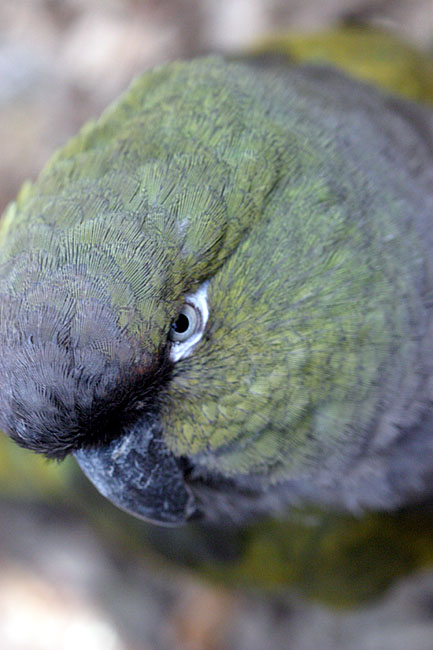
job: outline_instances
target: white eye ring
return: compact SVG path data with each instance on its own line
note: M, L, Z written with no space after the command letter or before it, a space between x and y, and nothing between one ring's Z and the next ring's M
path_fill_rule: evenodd
M190 294L185 297L185 302L176 320L172 325L168 335L171 342L170 359L175 362L190 355L194 348L201 339L208 320L209 312L207 300L207 296L208 282L204 282L194 294Z

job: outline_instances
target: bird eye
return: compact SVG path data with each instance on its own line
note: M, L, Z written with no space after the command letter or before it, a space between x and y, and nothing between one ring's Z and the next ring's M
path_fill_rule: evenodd
M207 299L207 293L208 283L204 282L194 294L190 294L185 297L185 303L182 307L176 319L172 324L168 333L168 337L171 342L170 356L171 360L175 362L189 355L202 337L206 326L209 314Z
M199 310L190 304L186 303L182 308L177 318L173 323L170 329L169 336L170 339L175 342L181 342L185 341L193 335L196 331L201 321Z

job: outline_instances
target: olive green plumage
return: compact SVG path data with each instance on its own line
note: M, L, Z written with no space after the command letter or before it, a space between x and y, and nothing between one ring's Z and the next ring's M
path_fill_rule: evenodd
M72 450L101 491L123 508L151 519L180 523L197 511L209 521L239 524L271 512L280 515L296 504L336 508L340 511L393 510L431 499L433 471L432 386L433 115L430 109L381 92L327 68L284 65L282 61L227 62L213 57L192 62L170 64L145 73L98 121L90 123L53 158L34 184L26 184L3 218L0 234L1 425L22 445L58 458ZM170 329L187 298L205 289L210 316L192 352L173 362ZM292 522L269 525L272 540L286 534L285 567L294 566L292 545L310 535ZM165 479L175 477L172 487L138 463L131 469L129 454L138 452L146 460L155 457ZM418 543L409 566L432 561L428 543ZM244 542L252 550L259 535L245 531ZM149 497L148 482L154 481L158 504ZM381 517L374 515L364 525L369 532ZM283 581L297 580L285 570ZM346 526L362 526L348 517Z

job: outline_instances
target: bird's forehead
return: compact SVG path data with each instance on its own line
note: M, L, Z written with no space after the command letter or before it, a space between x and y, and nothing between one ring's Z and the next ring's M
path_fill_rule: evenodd
M141 340L131 335L119 325L118 316L107 301L104 305L94 299L72 302L67 310L64 305L26 303L14 300L2 304L0 314L0 426L20 444L45 454L60 457L76 448L89 436L96 439L110 438L121 433L123 412L132 408L137 399L148 406L152 405L152 396L164 380L164 339L159 341L159 347L152 344L151 336Z

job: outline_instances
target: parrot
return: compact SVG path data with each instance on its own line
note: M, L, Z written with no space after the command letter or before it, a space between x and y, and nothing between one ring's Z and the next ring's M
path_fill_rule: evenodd
M20 446L56 461L72 455L99 492L120 509L148 522L162 524L166 539L182 539L202 524L228 538L231 527L249 540L249 552L238 569L210 566L209 574L230 572L234 581L256 565L256 574L267 561L271 582L296 580L296 557L316 551L315 582L329 583L338 544L367 550L397 538L395 557L412 547L411 567L433 563L432 501L433 491L433 113L429 91L398 94L395 88L369 78L361 80L313 55L311 62L288 41L286 53L265 42L264 50L237 57L210 56L165 64L145 72L100 118L90 122L52 158L35 182L26 182L0 222L0 428ZM282 572L278 548L288 548L295 559ZM384 584L397 572L392 565L377 582ZM362 554L345 566L363 565ZM307 519L322 523L310 529Z

